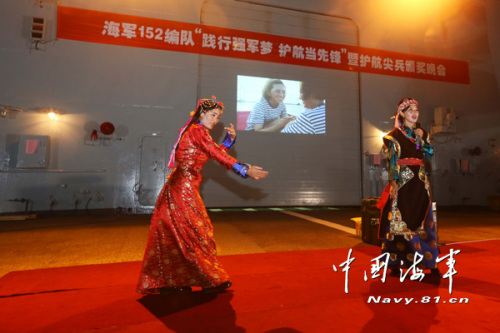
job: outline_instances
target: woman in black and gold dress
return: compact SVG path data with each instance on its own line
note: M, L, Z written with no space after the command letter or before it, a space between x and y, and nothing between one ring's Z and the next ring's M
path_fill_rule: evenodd
M415 256L422 257L417 267L421 269L430 269L433 275L440 276L436 261L439 252L431 208L431 189L423 161L424 158L431 158L433 151L430 142L430 135L417 124L419 115L418 104L414 98L404 98L399 103L396 115L395 128L383 138L384 144L388 151L389 169L389 182L383 194L379 203L381 214L379 236L382 240L382 253L389 253L389 268L391 268L391 275L399 275L399 267L406 268L411 267L414 263Z

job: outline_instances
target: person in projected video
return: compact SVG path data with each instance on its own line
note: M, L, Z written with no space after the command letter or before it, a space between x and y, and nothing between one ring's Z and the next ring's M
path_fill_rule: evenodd
M297 119L287 125L281 132L284 133L313 134L325 134L325 105L326 93L316 88L316 89L310 84L306 82L301 82L300 91L300 97L303 102L305 110L299 115Z
M279 132L291 121L295 119L294 117L288 115L285 104L283 102L286 96L286 88L283 82L278 79L269 79L263 88L262 93L262 98L253 108L248 117L246 130L251 131L249 130L268 132Z
M227 133L222 145L217 145L212 139L209 132L218 122L223 112L223 104L213 98L200 100L191 118L181 130L177 141L172 150L168 167L173 168L174 161L178 163L169 177L158 198L152 219L137 289L140 294L159 293L165 295L191 292L193 287L201 287L204 292L222 292L232 285L228 275L219 262L217 257L212 225L200 195L199 186L202 180L201 173L203 165L211 158L245 178L249 177L257 180L265 178L269 174L260 167L241 163L227 153L228 149L235 143L236 135L234 126L226 127Z
M433 154L433 149L430 143L430 136L417 122L419 115L418 102L412 98L404 98L399 102L395 118L395 128L382 139L388 152L389 182L386 187L377 206L382 211L380 221L379 236L382 240L382 254L386 254L389 258L389 267L393 276L400 276L400 268L409 268L420 258L421 262L417 267L421 269L430 269L433 276L441 277L436 261L439 251L434 226L433 215L431 209L431 189L423 161L424 158L430 158Z

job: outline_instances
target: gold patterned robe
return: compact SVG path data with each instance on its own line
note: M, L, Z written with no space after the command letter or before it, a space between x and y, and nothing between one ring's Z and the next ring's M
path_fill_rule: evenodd
M214 287L230 280L229 276L222 267L216 256L216 246L213 236L213 228L200 195L199 188L202 179L201 175L202 167L211 157L227 169L231 169L236 160L227 153L227 148L223 145L218 146L211 138L207 129L199 123L194 123L186 131L181 138L175 157L177 164L160 194L156 204L152 219L142 267L137 288L138 293L157 292L159 288L198 286L203 287Z
M414 263L415 252L424 257L419 267L431 269L436 267L436 262L439 252L431 209L431 189L423 161L424 157L429 158L433 152L430 143L430 136L424 130L423 142L418 142L415 137L414 130L404 127L400 129L395 129L384 137L384 143L389 152L390 172L390 180L396 180L398 187L398 194L396 199L387 199L389 186L388 185L379 206L382 210L380 222L379 236L383 239L382 246L382 253L389 253L391 267L399 266L408 267Z

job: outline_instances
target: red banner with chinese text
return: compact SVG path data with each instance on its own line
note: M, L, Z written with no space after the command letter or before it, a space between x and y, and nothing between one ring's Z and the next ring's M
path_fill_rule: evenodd
M57 38L106 44L175 51L271 62L386 75L466 84L470 84L468 63L464 61L422 56L382 50L308 40L204 25L113 13L60 6L58 6Z

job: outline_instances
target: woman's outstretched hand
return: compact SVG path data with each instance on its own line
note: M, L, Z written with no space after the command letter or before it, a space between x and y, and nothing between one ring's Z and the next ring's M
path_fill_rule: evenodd
M262 167L256 166L250 166L246 174L249 177L253 179L258 180L265 178L268 174L268 172L263 170Z
M228 133L230 136L232 141L234 141L234 140L236 136L236 132L235 131L234 126L231 122L230 124L230 127L224 127L224 128Z

